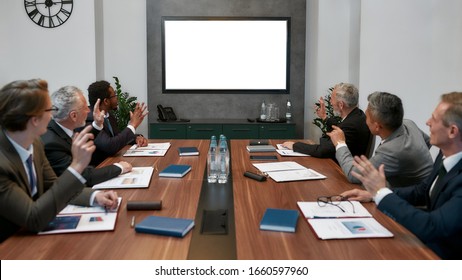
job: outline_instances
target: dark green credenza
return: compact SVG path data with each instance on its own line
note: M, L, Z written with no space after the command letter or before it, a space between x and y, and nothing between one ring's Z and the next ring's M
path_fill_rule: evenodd
M246 120L241 120L237 119L233 120L221 119L214 120L206 119L196 119L189 122L158 122L150 123L149 128L149 138L154 139L208 139L213 135L218 136L223 133L228 139L295 139L295 123L269 123L249 122Z

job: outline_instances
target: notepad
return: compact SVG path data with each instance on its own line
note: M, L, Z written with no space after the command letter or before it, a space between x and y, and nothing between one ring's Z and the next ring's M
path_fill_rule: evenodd
M296 230L297 222L299 214L297 210L267 208L260 223L260 229L263 230L277 231L288 232L295 232Z
M178 237L184 237L194 226L194 220L190 219L175 218L167 217L157 216L151 215L153 216L149 216L136 225L135 226L135 231L141 233L146 233L162 235Z
M170 165L159 173L159 176L162 177L172 177L181 178L191 170L191 166L189 165L177 165L173 164L171 165Z
M192 156L199 155L199 152L197 148L195 147L180 147L178 148L179 156Z

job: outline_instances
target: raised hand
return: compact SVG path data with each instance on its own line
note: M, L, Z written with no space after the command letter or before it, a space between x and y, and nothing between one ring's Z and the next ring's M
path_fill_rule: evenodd
M143 102L144 103L137 103L134 111L132 112L130 112L130 120L129 124L136 128L139 126L144 119L144 118L148 113L147 109L147 105Z
M92 126L87 126L79 133L75 133L73 137L72 145L71 149L72 153L72 162L70 166L75 170L80 173L87 167L92 157L92 155L96 148L93 142L94 136L93 134L89 133L92 129Z
M95 122L98 127L103 127L104 123L104 118L106 113L104 110L100 110L99 103L100 105L100 99L98 99L94 106L93 111L93 118Z
M316 109L316 113L320 119L325 120L327 117L326 109L324 99L323 97L320 97L319 102L319 107L315 108Z

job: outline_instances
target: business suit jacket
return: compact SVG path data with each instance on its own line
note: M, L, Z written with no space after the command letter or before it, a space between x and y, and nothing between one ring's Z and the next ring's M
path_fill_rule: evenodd
M353 155L362 155L366 153L370 137L372 137L369 129L366 123L366 117L363 111L358 108L354 108L343 121L336 125L344 131L347 146ZM293 145L293 151L308 154L315 157L322 158L331 158L336 160L335 156L336 150L329 136L324 136L320 138L320 143L314 145L298 142Z
M414 186L402 188L394 189L394 193L385 196L379 203L378 208L383 212L404 226L414 234L441 257L447 259L462 259L462 160L457 163L443 178L436 183L431 198L429 195L430 188L437 175L442 162L441 152L435 161L432 172L428 178L423 182ZM426 206L426 210L420 209L413 206Z
M111 125L113 132L112 134L110 130L106 124L101 132L95 138L94 142L96 149L92 156L91 165L96 166L106 159L106 158L114 155L118 152L125 146L130 144L134 144L136 139L136 135L127 127L120 131L117 126L117 121L113 114L109 113L108 119ZM93 123L93 110L87 115L87 123Z
M70 166L72 159L72 140L58 124L53 120L51 120L48 126L47 132L43 135L41 137L45 149L45 153L49 162L58 177ZM91 187L94 185L105 181L120 175L121 169L113 164L102 168L94 168L93 166L89 166L83 171L82 175L87 181L86 186ZM98 130L93 128L92 133L96 136L99 132Z
M429 176L432 170L432 158L429 149L431 146L429 136L419 129L413 121L409 120L403 120L403 124L388 137L384 143L377 147L374 155L370 159L371 162L377 169L380 164L384 164L386 179L392 187L400 187L418 184ZM353 156L347 147L341 147L336 152L336 158L348 180L353 183L362 183L352 175L352 171L359 172L353 165Z
M84 189L84 185L70 171L65 171L61 177L57 178L46 157L40 139L36 139L33 144L34 164L37 177L37 199L33 201L29 188L29 179L25 170L24 165L14 147L6 136L4 130L0 130L0 243L22 227L36 232L44 229L48 224L69 202L80 205L89 205L89 201L92 193L92 189Z

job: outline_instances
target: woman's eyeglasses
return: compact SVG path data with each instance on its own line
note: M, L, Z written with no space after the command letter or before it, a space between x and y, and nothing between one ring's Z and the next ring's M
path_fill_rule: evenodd
M344 205L340 206L341 202L344 201L348 202L351 205L352 209L352 213L355 213L355 209L353 203L346 198L340 195L337 195L333 196L321 196L317 198L317 202L320 207L324 207L327 205L332 205L339 208L342 212L346 213L347 212L344 208Z

